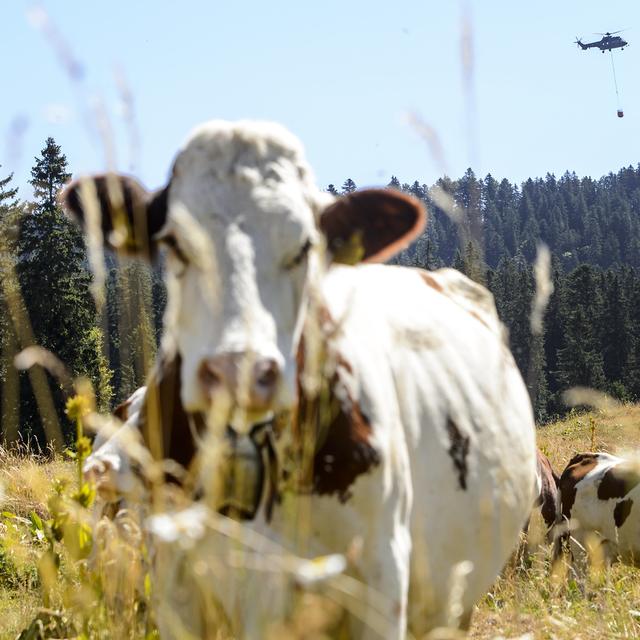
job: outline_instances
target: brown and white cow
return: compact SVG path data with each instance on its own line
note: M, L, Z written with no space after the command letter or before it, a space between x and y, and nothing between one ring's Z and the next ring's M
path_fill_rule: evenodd
M527 555L541 546L555 541L557 533L556 525L561 517L560 493L558 488L559 478L554 471L547 456L538 449L537 456L535 487L535 498L530 516L524 526L523 531L524 536L514 559L515 565L528 564Z
M62 197L67 208L93 225L98 215L108 243L122 250L151 256L160 243L168 247L166 270L168 299L161 356L149 386L142 422L145 437L154 456L170 456L193 472L192 485L204 503L219 509L221 484L224 509L250 518L249 527L264 540L301 557L345 552L359 539L359 553L351 553L348 571L366 585L350 623L352 636L403 638L408 627L418 636L439 625L467 625L473 604L490 586L515 546L532 503L536 460L532 411L525 386L506 344L490 293L452 269L430 273L380 264L421 232L425 217L420 203L392 190L365 190L336 200L316 187L298 141L284 129L271 123L212 121L195 129L177 156L168 186L152 194L132 179L113 175L72 182ZM272 572L238 571L221 580L218 542L195 526L202 538L189 545L168 542L159 553L175 561L155 582L171 586L157 615L164 636L177 637L183 624L193 636L204 636L210 592L222 604L239 636L258 633L257 620L274 619L287 599ZM219 449L232 452L229 464L220 464ZM220 480L220 469L233 472Z
M569 524L571 535L583 548L592 547L595 541L599 547L605 561L609 562L617 557L634 562L640 557L640 464L637 460L625 459L605 453L582 453L573 457L561 475L559 484L561 495L563 517Z
M546 528L546 538L550 541L553 528L557 521L561 508L561 501L559 489L559 483L560 479L554 471L548 457L538 449L537 454L536 485L538 494L534 505L535 509L539 511Z

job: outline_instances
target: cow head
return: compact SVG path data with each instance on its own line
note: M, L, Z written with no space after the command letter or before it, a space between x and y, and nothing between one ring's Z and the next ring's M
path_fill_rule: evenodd
M132 178L111 174L75 180L62 192L63 205L90 227L102 229L106 243L121 251L152 257L160 243L168 248L166 262L168 298L164 338L174 344L181 358L181 399L187 412L206 411L213 402L229 424L248 429L269 414L290 409L295 401L295 352L305 307L305 288L311 273L333 262L381 261L389 257L421 232L426 214L418 201L392 190L367 190L336 199L316 187L298 141L284 129L271 123L212 121L195 129L178 155L167 187L151 194Z

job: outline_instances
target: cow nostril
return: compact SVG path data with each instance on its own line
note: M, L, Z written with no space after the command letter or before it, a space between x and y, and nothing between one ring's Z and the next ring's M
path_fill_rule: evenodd
M279 368L276 362L271 360L270 360L257 364L255 380L257 385L266 389L272 389L275 385L279 377Z
M209 363L204 362L200 367L199 376L200 380L205 387L209 389L217 388L223 384L223 376L220 371Z

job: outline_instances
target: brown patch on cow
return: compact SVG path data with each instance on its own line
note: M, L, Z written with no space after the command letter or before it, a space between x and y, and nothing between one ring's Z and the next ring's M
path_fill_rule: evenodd
M195 435L204 433L205 423L203 416L199 414L187 414L180 399L181 379L181 357L176 354L172 356L164 356L158 362L147 384L147 391L141 414L142 433L145 443L156 460L167 458L176 462L187 470L196 456L197 446Z
M467 465L467 457L469 450L470 439L469 436L464 436L450 417L447 422L447 431L451 445L447 452L452 460L455 469L458 475L458 482L461 489L466 490L467 486L466 478L468 470Z
M106 244L124 253L148 256L153 255L155 248L152 238L166 223L167 210L168 186L156 192L149 192L137 181L131 177L111 173L77 179L68 184L62 193L60 199L65 209L82 223L85 218L85 213L88 203L84 202L82 185L84 180L91 182L95 191L101 226Z
M129 398L121 403L113 409L112 413L116 417L122 422L126 422L129 416L128 414L131 403L131 398Z
M630 513L634 502L630 499L619 501L613 511L615 525L618 529L623 525Z
M431 273L418 269L417 271L426 284L437 292L447 295L443 287ZM471 316L492 331L494 330L483 316L474 310L463 307Z
M473 310L469 310L470 315L473 317L486 327L491 330L491 326L487 323L485 318L483 318L480 314Z
M540 508L542 516L548 528L550 528L555 524L557 515L560 510L560 496L558 487L560 479L555 473L548 458L541 451L537 450L537 468L538 474L541 480L541 486L540 493L537 500L537 504Z
M428 286L432 288L440 293L444 293L444 289L442 286L432 274L426 271L419 270L418 272L420 276Z
M617 498L622 498L628 494L630 490L640 483L640 473L637 466L631 463L623 462L607 470L603 476L598 487L597 493L598 499L605 500Z
M586 453L584 454L579 454L572 458L560 477L559 484L563 516L568 519L571 515L571 510L575 501L576 493L576 486L590 471L594 469L598 461L598 454L592 453Z
M301 379L304 369L304 340L301 340L297 355L298 371L298 404L294 426L294 434L302 451L311 438L313 465L311 481L311 492L318 495L337 495L341 502L346 502L351 496L351 487L358 477L368 472L380 463L379 453L371 443L372 428L368 419L357 402L351 397L340 376L340 371L351 371L351 365L343 358L339 358L333 375L328 378L323 375L318 393L311 398L304 388Z
M319 225L327 240L327 245L336 262L351 264L361 261L374 262L384 262L408 244L419 235L424 227L426 219L426 212L421 202L410 196L390 189L369 189L351 193L338 199L322 213Z

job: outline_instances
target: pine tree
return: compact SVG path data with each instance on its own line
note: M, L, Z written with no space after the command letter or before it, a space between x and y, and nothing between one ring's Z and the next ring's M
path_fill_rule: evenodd
M391 179L387 186L389 188L395 189L397 190L401 190L401 184L397 177L394 175L392 175Z
M45 146L41 152L41 156L35 158L35 164L31 170L32 179L28 182L33 186L34 196L41 210L54 210L56 206L56 197L59 190L70 178L71 174L66 172L67 166L66 156L62 154L60 146L56 144L54 138L50 137L46 141Z
M166 299L166 293L158 272L137 260L126 260L116 268L111 269L107 284L107 306L108 316L109 358L110 366L115 372L113 383L116 402L120 402L127 398L134 390L144 384L151 364L154 359L160 336L161 319Z
M557 378L564 390L578 385L605 391L606 386L600 333L602 325L602 297L595 269L588 265L580 265L567 279L563 304L563 329L565 346L558 351L558 371Z
M348 194L354 192L357 188L357 186L355 182L350 178L349 178L343 183L342 188L342 194Z
M83 240L77 226L68 219L56 205L57 191L68 177L66 159L52 139L48 139L41 158L37 158L32 172L34 191L38 199L31 213L23 216L17 247L17 277L35 342L54 353L66 366L74 377L82 375L93 381L98 393L98 405L106 408L111 398L109 378L101 351L102 339L99 334L96 308L89 289L92 278L87 268L87 259ZM44 436L36 403L27 382L22 379L21 428L24 435L32 437L42 445ZM69 440L73 439L72 430L64 415L64 400L58 387L53 382L50 386L63 432Z
M16 198L19 188L10 186L14 174L0 180L0 436L5 439L12 440L16 439L18 434L19 408L19 380L18 373L13 365L13 360L17 351L17 342L15 329L9 304L15 290L13 274L16 260L15 247L20 210Z
M630 353L632 331L629 315L629 307L620 280L619 274L614 271L609 271L603 276L604 305L603 319L607 319L602 325L602 349L604 373L612 392L621 400L626 399L627 395L624 382L623 372Z
M339 196L339 193L336 188L334 184L329 184L326 190L329 193L335 196Z
M486 266L483 260L481 252L477 244L473 241L469 240L465 246L463 253L455 258L459 266L461 259L461 268L454 263L454 267L457 268L471 279L481 284L486 284Z
M10 184L13 178L13 172L10 175L0 180L0 218L4 218L8 211L9 211L17 206L17 202L16 198L18 191L18 187L11 187Z
M456 184L455 197L463 212L462 224L460 229L465 245L472 240L477 249L482 255L483 226L481 207L481 195L482 183L476 179L474 172L469 167L463 177L458 180Z

